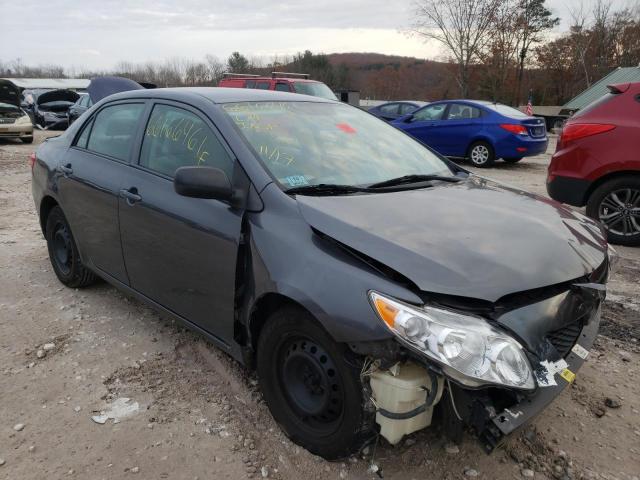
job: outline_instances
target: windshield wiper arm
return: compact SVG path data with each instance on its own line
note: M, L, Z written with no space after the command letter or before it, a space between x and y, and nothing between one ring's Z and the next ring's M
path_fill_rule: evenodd
M407 184L423 182L435 180L443 181L453 183L464 180L462 178L455 176L428 175L426 174L411 174L372 184L366 188L381 188Z
M359 187L352 185L326 184L318 184L314 185L307 185L289 188L285 190L285 193L290 194L321 194L329 195L336 194L347 194L361 192L367 192L368 188Z

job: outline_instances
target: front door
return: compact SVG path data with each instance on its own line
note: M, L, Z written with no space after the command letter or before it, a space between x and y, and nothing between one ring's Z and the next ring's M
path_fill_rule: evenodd
M442 144L440 136L440 131L445 120L443 120L447 105L445 104L432 104L416 111L410 119L410 121L402 128L416 138L420 140L442 154Z
M70 225L82 258L87 265L105 272L123 283L128 283L123 257L118 226L118 196L121 182L125 174L130 168L128 164L133 148L136 133L145 107L145 103L119 103L104 107L88 122L84 125L82 131L59 165L58 194L65 215Z
M233 324L236 263L243 211L218 200L188 198L175 193L172 179L178 167L200 165L220 168L231 178L237 165L217 134L214 126L198 112L182 105L168 102L155 104L144 132L138 165L132 165L121 187L120 212L120 229L126 266L132 287L147 297L228 343L233 338Z

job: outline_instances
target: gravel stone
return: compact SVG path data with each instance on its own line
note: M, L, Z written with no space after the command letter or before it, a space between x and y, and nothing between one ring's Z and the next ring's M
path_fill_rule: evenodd
M37 349L36 355L38 359L42 359L46 357L46 352L44 350L40 349L38 351Z
M14 425L13 429L16 431L22 431L25 427L26 426L22 423L17 423L19 424Z
M457 445L453 444L449 444L445 446L445 448L446 452L450 454L458 454L459 452L459 448Z
M477 470L469 468L464 471L465 476L470 477L477 477L479 474Z
M526 478L533 478L535 475L534 471L530 469L523 469L521 472L522 476Z

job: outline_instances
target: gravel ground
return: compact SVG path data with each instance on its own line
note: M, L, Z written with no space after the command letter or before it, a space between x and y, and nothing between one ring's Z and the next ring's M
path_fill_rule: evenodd
M309 454L286 439L273 421L261 397L255 377L207 342L104 283L79 291L62 287L52 272L31 197L27 156L35 147L6 140L0 144L0 339L0 479L74 478L93 479L146 478L150 479L269 478L283 479L456 478L516 479L521 478L591 478L637 480L640 469L640 342L640 298L637 291L640 274L640 249L620 248L621 268L611 281L601 335L576 381L530 426L488 457L468 434L460 446L445 445L437 428L416 433L394 448L384 443L344 462L330 463ZM543 195L548 153L513 165L498 162L495 168L478 173ZM36 131L36 144L52 133Z

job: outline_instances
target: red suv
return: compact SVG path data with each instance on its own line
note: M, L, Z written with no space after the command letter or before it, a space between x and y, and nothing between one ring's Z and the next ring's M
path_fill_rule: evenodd
M336 96L327 85L321 82L309 79L309 74L302 74L279 72L272 72L271 77L247 74L240 74L226 73L224 78L219 81L218 87L245 88L249 88L290 92L320 97L333 100L337 100Z
M547 191L553 199L575 206L586 206L587 215L601 221L607 230L609 243L636 246L640 245L640 83L609 85L609 93L590 104L572 116L566 123L558 140L556 151L548 168Z

